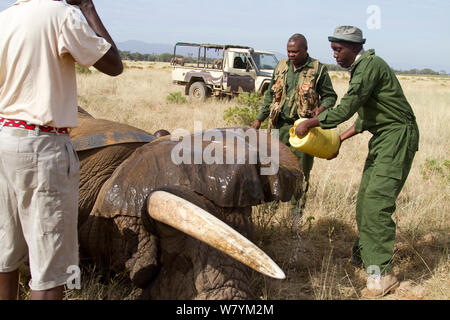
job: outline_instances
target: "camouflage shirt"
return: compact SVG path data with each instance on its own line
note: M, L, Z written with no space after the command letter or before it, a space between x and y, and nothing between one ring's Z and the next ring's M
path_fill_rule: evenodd
M290 117L291 112L290 98L294 93L295 89L298 87L299 75L306 67L313 68L313 62L312 58L308 56L306 63L301 67L294 71L292 63L288 60L289 67L286 80L286 90L287 98L281 109L281 121L284 122L294 123L299 117L295 114L293 118ZM320 105L329 108L334 106L337 99L337 95L334 90L326 67L323 66L323 70L317 82L316 90L320 97L321 101ZM257 120L264 121L269 116L270 110L270 105L272 104L274 97L274 92L272 89L275 83L275 73L264 96L262 106L256 118ZM321 68L322 64L319 63L319 68Z

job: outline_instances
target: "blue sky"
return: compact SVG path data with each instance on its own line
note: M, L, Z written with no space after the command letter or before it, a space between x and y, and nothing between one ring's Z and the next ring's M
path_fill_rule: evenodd
M258 49L285 53L286 40L294 33L303 33L309 40L309 54L325 63L335 63L327 38L337 25L354 25L361 28L367 41L365 48L372 48L395 69L430 68L438 71L445 70L450 74L450 21L448 17L450 13L450 0L349 0L343 1L321 0L226 0L222 1L200 0L128 0L94 0L98 13L115 41L137 40L153 43L173 44L178 41L192 42L230 43L251 46ZM15 1L0 0L0 10L7 8ZM369 10L372 6L376 6L375 11Z

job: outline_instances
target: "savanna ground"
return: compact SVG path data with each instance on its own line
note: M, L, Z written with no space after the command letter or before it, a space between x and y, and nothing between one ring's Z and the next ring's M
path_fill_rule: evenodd
M316 159L310 180L311 184L303 216L299 219L290 217L290 203L282 203L276 210L269 204L254 207L252 217L255 224L254 242L273 258L286 273L286 280L276 280L253 273L252 281L257 290L259 299L303 299L307 300L344 299L351 300L360 299L360 292L366 282L365 272L350 265L348 261L352 245L357 235L355 212L356 197L371 134L365 133L346 141L343 145L338 158L331 161ZM408 179L398 199L394 219L397 225L397 237L394 256L394 270L401 282L400 288L383 299L450 299L450 263L449 259L450 207L449 193L450 181L450 113L447 108L450 101L450 77L428 76L399 76L404 91L414 110L420 130L420 149L416 156ZM194 132L194 121L201 121L203 129L228 126L223 117L225 110L236 104L233 100L212 98L203 103L180 102L167 102L166 97L177 92L184 92L184 88L172 84L170 65L162 63L126 62L127 67L122 75L116 78L110 78L97 72L78 75L79 105L96 117L126 123L151 132L163 128L171 131L180 128ZM135 299L139 293L121 274L104 280L92 269L83 271L82 290L66 291L66 299ZM344 72L330 72L334 87L340 98L346 91L348 84L348 75ZM337 128L338 133L344 131L352 122L348 121ZM28 296L24 280L21 292L24 297Z

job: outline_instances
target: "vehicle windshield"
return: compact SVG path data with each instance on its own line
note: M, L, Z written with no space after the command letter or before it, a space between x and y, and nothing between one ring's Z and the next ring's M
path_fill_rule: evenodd
M264 69L275 69L278 63L278 61L275 55L266 53L260 53L254 52L253 54L252 52L252 57L256 64L259 70Z

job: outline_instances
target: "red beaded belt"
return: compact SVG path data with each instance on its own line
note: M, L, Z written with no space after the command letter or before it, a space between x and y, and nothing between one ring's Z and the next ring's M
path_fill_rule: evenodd
M68 134L68 129L66 128L56 128L49 126L38 126L31 124L27 123L26 121L16 120L11 120L3 118L0 117L0 126L13 127L14 127L31 130L36 130L37 126L39 129L39 131L50 133L67 134Z

